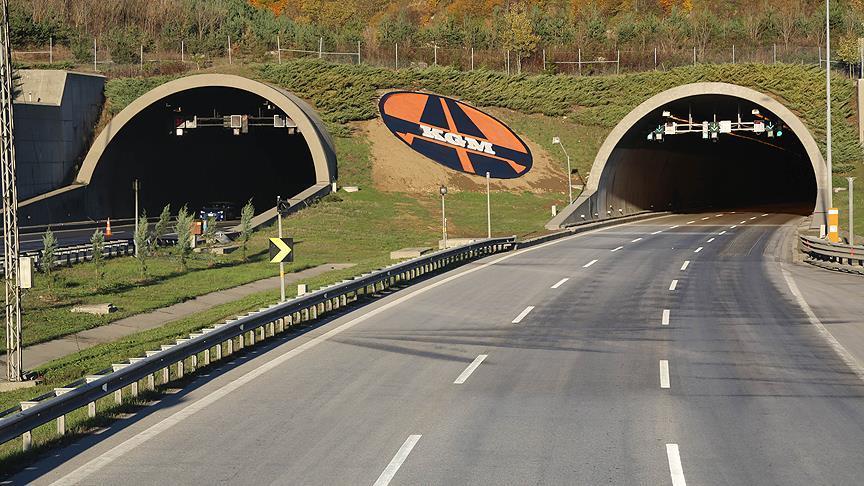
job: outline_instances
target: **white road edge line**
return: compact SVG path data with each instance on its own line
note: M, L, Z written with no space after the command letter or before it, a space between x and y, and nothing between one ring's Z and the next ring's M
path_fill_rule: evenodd
M587 268L591 266L597 262L599 260L595 259L591 261L584 265L583 264L583 268Z
M704 248L702 247L698 247L698 248L694 250L694 253L699 253Z
M631 243L635 243L640 241L643 239L641 237L631 240Z
M666 326L668 326L670 321L670 310L668 309L664 309L662 313L662 316L661 325Z
M535 307L536 306L527 306L511 323L516 324L522 321Z
M678 444L672 443L666 443L666 449L667 455L671 478L673 486L686 486L686 483L681 462Z
M619 246L611 250L611 252L615 252L619 250L623 249L623 246Z
M669 365L668 360L659 360L660 382L660 389L670 389L669 370Z
M376 481L373 486L387 486L391 481L402 465L421 437L421 435L410 435L397 452L391 461L384 470Z
M246 373L162 420L99 455L51 484L53 486L73 484L80 482L159 434L173 427L179 423L260 376L281 365L288 360L373 317L387 310L454 280L526 253L588 235L605 231L613 227L607 227L581 233L510 253L490 261L449 276L398 298L371 310L298 346Z
M830 332L823 324L813 311L802 295L791 275L786 269L781 269L784 278L791 292L795 298L798 304L807 316L810 322L844 362L857 376L860 380L864 381L864 367Z
M681 267L680 270L683 271L687 269L690 263L689 259L688 261L685 261Z
M477 356L468 366L457 378L452 384L464 384L465 382L477 368L489 355L482 354Z
M552 286L551 285L551 289L556 289L558 288L570 279L568 278L562 278L561 280L556 283Z
M670 291L674 291L677 287L678 281L677 279L673 280L672 281L670 285L669 288Z

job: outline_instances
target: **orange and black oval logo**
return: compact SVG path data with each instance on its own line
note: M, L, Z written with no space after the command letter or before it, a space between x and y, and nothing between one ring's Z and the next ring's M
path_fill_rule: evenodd
M384 122L390 131L414 150L439 163L457 171L484 176L489 171L490 177L504 179L520 177L529 171L532 165L532 155L526 144L508 127L494 117L460 101L438 95L416 92L395 91L384 95L379 102L379 108Z

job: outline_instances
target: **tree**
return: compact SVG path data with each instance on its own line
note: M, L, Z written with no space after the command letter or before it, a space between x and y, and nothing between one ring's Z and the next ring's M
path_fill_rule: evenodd
M147 243L148 233L148 223L146 213L144 213L138 218L133 237L133 239L136 251L136 259L138 260L141 278L147 278L147 264L146 260L148 255L148 247Z
M40 263L41 268L48 278L48 285L49 289L52 288L54 280L53 267L56 261L56 255L57 241L49 226L43 236L42 243L43 244L42 257Z
M151 254L155 251L158 246L158 239L164 236L168 230L170 222L170 203L163 208L160 214L160 216L154 228L149 244L149 250Z
M217 226L215 216L210 216L207 220L202 236L205 245L208 249L212 249L217 244ZM209 250L210 258L210 264L211 266L215 264L215 253Z
M175 251L179 258L182 271L184 272L188 270L187 259L192 250L191 246L193 215L188 211L185 204L178 213L175 226L175 230L178 239Z
M254 207L252 204L251 198L241 210L241 231L239 239L241 243L241 253L243 261L247 261L248 255L247 256L248 243L251 237L252 229L252 219L254 216Z
M784 49L788 50L791 38L798 33L801 26L803 7L802 0L787 0L788 3L784 9L784 15L779 15L778 26L779 32L784 44Z
M530 56L537 47L537 44L540 39L534 32L531 20L524 7L520 6L514 6L502 16L502 39L504 49L516 53L517 61L517 70L521 74L521 59Z
M96 229L91 237L92 263L95 271L96 281L96 287L100 288L103 277L103 260L104 238L104 233L100 230Z

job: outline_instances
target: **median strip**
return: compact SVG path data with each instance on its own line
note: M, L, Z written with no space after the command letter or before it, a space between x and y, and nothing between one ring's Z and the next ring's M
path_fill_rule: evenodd
M457 378L452 384L464 384L465 382L471 375L488 356L487 354L482 354L477 356L474 360Z

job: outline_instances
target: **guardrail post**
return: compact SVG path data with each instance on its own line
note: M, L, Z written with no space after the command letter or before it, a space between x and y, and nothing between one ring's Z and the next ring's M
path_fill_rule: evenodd
M185 365L184 360L180 359L176 364L176 373L177 379L179 379L183 378L184 374L184 367Z
M190 372L194 372L198 367L198 358L197 354L194 354L190 356L190 366L189 370Z
M254 328L252 331L248 331L248 346L254 346L255 342L255 337Z
M32 431L28 431L22 434L22 450L27 451L31 449L32 445ZM24 401L20 402L21 410L23 411L28 409L38 404L40 402L32 401Z
M88 403L88 418L95 418L96 414L96 404L95 400ZM90 383L102 377L98 375L88 375L84 377L86 383Z
M238 340L237 351L238 351L242 350L245 346L245 333L246 332L242 333L237 336Z
M66 415L64 414L57 417L56 422L56 429L58 435L65 435L66 427L65 428L66 420ZM54 388L55 396L60 396L75 389L73 388Z
M228 340L226 344L227 346L226 352L226 356L228 356L232 354L234 350L234 343L233 338Z
M170 382L170 369L167 365L166 367L162 369L162 384L164 385Z
M210 348L207 349L203 351L203 365L206 366L210 365Z
M114 393L114 398L115 404L120 405L122 405L122 388L118 388Z
M150 390L155 390L156 386L155 385L155 379L156 375L152 373L147 376L147 388Z

